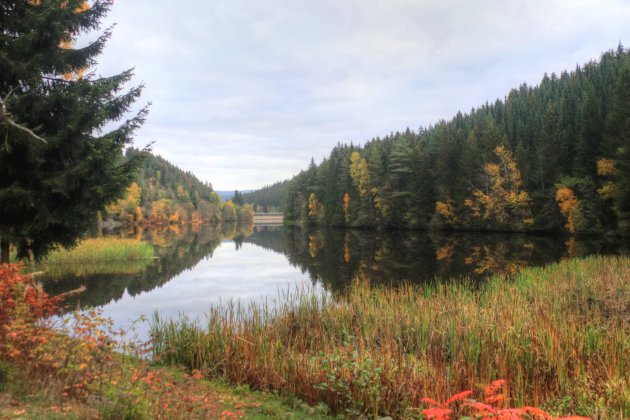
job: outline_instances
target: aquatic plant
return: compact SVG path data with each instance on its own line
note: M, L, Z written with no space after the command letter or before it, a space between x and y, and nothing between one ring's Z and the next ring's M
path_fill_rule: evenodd
M73 263L115 261L152 259L154 254L153 247L148 243L132 239L125 239L109 237L103 237L99 238L91 238L81 241L76 247L69 249L58 249L50 253L45 260L45 264Z
M168 321L157 318L153 321L154 351L162 360L200 370L210 377L222 377L234 383L292 393L309 402L324 402L337 412L353 415L387 415L402 417L419 408L424 397L445 401L454 393L504 377L508 384L504 394L505 402L511 406L538 406L557 414L613 416L630 415L630 343L627 338L630 332L630 260L626 257L597 257L567 261L541 268L528 268L512 277L498 276L477 287L460 281L435 282L428 285L406 285L396 288L371 287L359 278L344 294L333 296L303 289L291 291L275 307L264 302L243 306L235 302L209 310L206 323L184 318Z

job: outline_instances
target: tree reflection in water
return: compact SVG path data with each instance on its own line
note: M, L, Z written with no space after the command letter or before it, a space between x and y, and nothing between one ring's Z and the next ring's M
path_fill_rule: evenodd
M595 253L605 254L628 253L628 245L619 240L596 238L584 239L524 234L417 232L404 231L388 232L334 229L308 230L297 227L271 227L237 226L233 224L214 227L183 225L162 228L125 230L114 234L124 237L142 239L154 245L157 259L145 266L130 269L114 264L109 267L98 267L97 271L68 266L66 271L51 273L43 280L48 293L58 294L86 284L88 290L67 302L73 306L80 305L99 306L121 299L125 292L132 296L159 288L185 270L192 270L203 258L212 258L214 250L224 241L233 241L236 252L247 242L285 256L290 264L309 274L311 281L322 285L329 290L344 290L357 275L376 285L395 285L404 282L430 282L439 279L467 277L474 281L481 281L488 276L496 274L514 275L520 268L531 265L544 265L563 258L584 256Z

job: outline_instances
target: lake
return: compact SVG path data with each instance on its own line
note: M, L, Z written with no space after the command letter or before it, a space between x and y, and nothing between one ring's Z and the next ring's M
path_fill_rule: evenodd
M99 306L105 315L112 318L116 326L127 327L142 316L150 318L157 310L163 318L176 318L181 314L202 319L210 306L233 299L245 302L266 298L271 305L287 288L308 285L320 291L343 291L357 276L374 284L393 286L405 282L428 282L451 278L468 278L473 282L482 282L487 276L495 274L515 274L521 268L532 265L543 265L567 258L598 254L629 253L629 246L620 239L588 238L523 234L482 233L382 232L337 229L307 230L296 227L253 227L239 228L235 226L193 228L184 225L163 229L119 231L110 235L140 238L153 244L158 259L138 266L137 262L99 267L95 272L94 267L70 266L43 268L49 273L42 277L47 293L58 294L85 285L88 290L68 300L71 307ZM141 338L147 338L147 324L138 324L138 333Z

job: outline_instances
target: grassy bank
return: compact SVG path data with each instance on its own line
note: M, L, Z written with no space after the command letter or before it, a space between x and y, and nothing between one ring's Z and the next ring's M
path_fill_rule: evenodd
M274 308L259 303L244 309L236 305L211 310L207 323L201 324L184 319L176 322L155 321L153 327L157 340L154 350L162 360L198 369L208 376L224 378L233 383L292 393L311 403L324 402L337 412L353 415L391 415L397 417L416 416L427 404L426 397L443 402L459 391L470 389L474 398L483 399L483 386L499 378L507 380L494 402L501 406L537 405L555 414L576 414L616 418L630 416L630 260L626 257L591 257L580 260L568 260L543 268L527 268L513 278L494 277L478 288L455 282L397 288L371 288L359 280L345 295L333 297L317 295L308 291L296 291L289 301L299 302Z
M132 239L126 239L105 237L103 238L92 238L83 240L75 247L69 250L63 249L59 249L52 252L48 255L45 261L46 264L73 263L88 263L114 261L135 260L151 259L154 255L152 246L148 243Z
M45 260L38 264L36 269L44 271L50 280L71 275L79 277L100 274L133 274L145 270L153 261L154 249L151 244L139 240L106 237L86 239L70 250L60 249L51 252Z

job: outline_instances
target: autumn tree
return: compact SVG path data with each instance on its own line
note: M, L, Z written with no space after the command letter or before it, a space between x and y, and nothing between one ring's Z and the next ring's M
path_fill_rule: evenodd
M106 209L108 214L114 215L124 222L130 222L130 223L142 221L143 217L141 209L141 198L142 192L140 187L136 182L132 182L130 186L127 188L125 196L115 202L108 205Z
M570 233L575 233L577 229L577 226L580 215L579 202L572 189L569 188L563 185L558 185L555 197L560 211L565 218L567 222L565 226Z
M57 245L70 246L93 224L96 212L123 194L133 177L138 159L123 161L122 150L132 142L133 133L142 123L146 113L144 109L111 131L105 131L113 122L120 121L140 95L142 87L135 87L125 92L123 88L133 75L130 70L108 77L97 77L91 70L110 35L109 29L84 46L75 48L74 39L99 27L99 23L113 4L113 0L95 0L88 5L82 0L6 0L0 6L0 95L3 114L0 129L3 145L0 149L0 261L7 262L9 244L15 244L20 258L32 252L37 259Z
M228 200L223 204L222 213L222 221L225 222L234 222L238 221L238 216L236 207L232 201Z
M519 229L519 226L533 225L533 219L529 207L530 199L528 193L524 191L520 172L512 155L504 145L499 145L493 150L498 159L497 163L487 163L484 167L484 178L485 188L478 188L473 191L473 197L466 200L465 205L470 208L474 216L490 223L495 227L504 228Z

